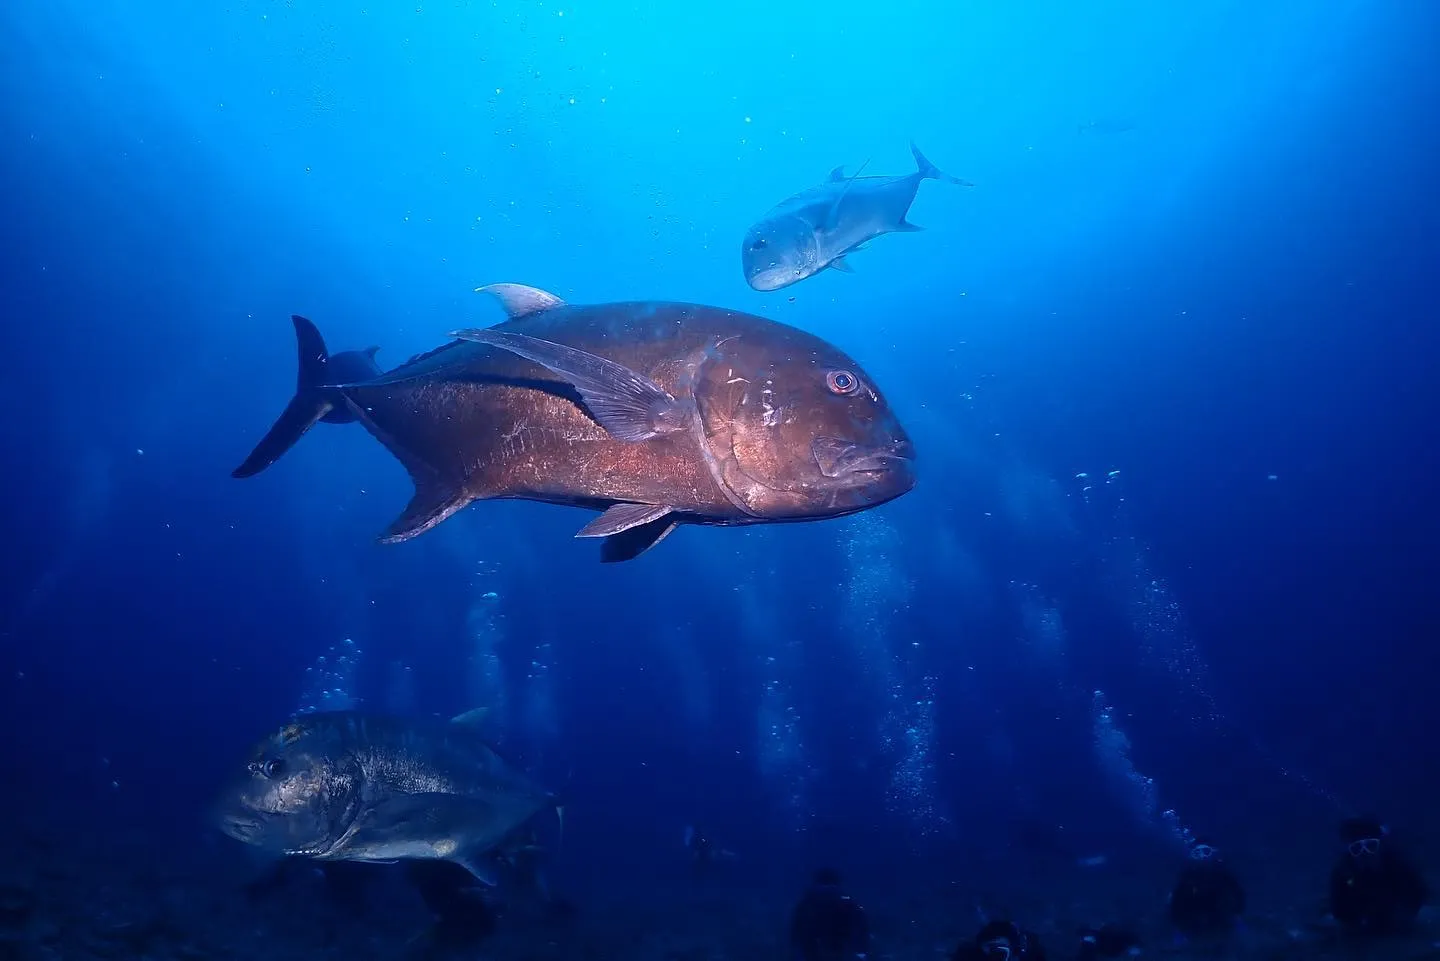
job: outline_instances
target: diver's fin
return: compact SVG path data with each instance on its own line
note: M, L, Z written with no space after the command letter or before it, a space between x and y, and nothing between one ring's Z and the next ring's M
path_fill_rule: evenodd
M474 498L463 490L456 491L436 480L420 477L411 472L416 485L415 493L404 511L396 518L379 539L381 543L390 544L408 540L434 527L464 507Z
M920 175L922 179L933 179L960 186L974 186L973 183L951 175L942 171L926 158L912 140L910 147Z
M491 709L487 706L482 706L470 710L457 715L451 719L450 723L461 725L480 725L486 720Z
M656 545L672 532L678 524L678 519L672 514L607 537L601 544L601 563L616 563L635 559Z
M844 170L844 166L840 165L832 169L827 179L827 182L837 182L845 180Z
M541 289L513 283L499 283L475 288L476 292L488 293L498 300L510 319L522 317L564 305L564 301L557 296Z
M494 329L468 329L451 332L452 337L498 347L545 367L565 380L578 391L594 419L613 436L624 441L636 442L683 429L687 426L684 408L667 392L648 378L618 363L579 349L521 334Z
M832 260L828 265L831 268L843 273L853 274L854 270L847 262L843 255Z
M927 229L903 219L892 229L896 232L920 232Z
M322 388L327 376L329 357L326 346L317 328L307 319L298 315L291 315L297 341L298 368L296 393L280 416L242 464L232 472L232 477L245 478L257 474L276 461L335 405L332 396Z
M610 507L576 533L575 537L585 537L608 536L619 534L638 526L652 522L670 513L672 509L668 506L633 503L617 503Z

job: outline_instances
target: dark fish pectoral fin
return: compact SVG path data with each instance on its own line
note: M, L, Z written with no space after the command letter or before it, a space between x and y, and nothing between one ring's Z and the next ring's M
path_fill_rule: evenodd
M832 260L828 265L831 268L840 272L845 273L854 274L853 268L849 265L844 256L840 256Z
M476 292L488 293L498 300L510 319L521 317L564 305L564 301L555 295L540 289L512 283L500 283L476 288Z
M677 518L672 514L607 537L601 544L601 563L614 563L633 560L653 547L671 533L679 523Z
M467 505L474 497L463 491L456 491L436 480L415 478L416 492L403 513L394 521L380 538L380 543L391 544L408 540L431 529Z
M502 348L542 366L564 379L579 392L588 410L598 423L617 439L635 442L684 429L687 425L682 406L667 392L647 377L609 359L565 345L520 334L493 329L468 329L452 332L452 337Z
M580 530L575 537L586 537L610 536L622 533L638 526L658 520L671 512L671 508L667 506L633 503L619 503L612 506Z
M298 369L296 393L272 427L241 465L232 472L232 477L243 478L255 475L276 461L316 423L335 407L331 394L322 388L327 376L329 357L323 338L312 322L298 315L292 315L297 344Z

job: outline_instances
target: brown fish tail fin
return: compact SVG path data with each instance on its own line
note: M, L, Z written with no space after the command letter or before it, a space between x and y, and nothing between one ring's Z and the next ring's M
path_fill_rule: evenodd
M314 324L304 317L292 315L297 341L298 368L296 393L277 420L242 464L231 473L234 478L245 478L257 474L275 462L315 424L333 408L335 403L332 393L324 389L329 363L329 354L323 339Z

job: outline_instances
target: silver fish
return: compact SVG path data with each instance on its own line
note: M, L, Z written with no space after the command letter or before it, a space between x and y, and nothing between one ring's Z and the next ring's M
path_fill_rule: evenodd
M534 815L555 804L555 799L499 757L465 716L449 724L344 711L309 714L292 721L255 746L242 773L223 794L216 813L221 831L275 856L301 856L319 860L385 862L407 859L453 860L485 883L493 883L491 855Z
M845 258L873 238L889 232L914 232L923 229L905 219L922 180L932 179L966 187L974 184L940 171L911 143L917 171L901 176L845 176L843 167L834 168L826 182L790 197L772 209L746 233L741 252L742 267L747 283L756 290L774 292L829 268L851 273Z

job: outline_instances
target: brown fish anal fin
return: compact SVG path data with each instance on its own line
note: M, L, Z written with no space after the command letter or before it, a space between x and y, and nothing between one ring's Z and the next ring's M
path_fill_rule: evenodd
M927 229L903 219L893 228L895 232L919 232Z
M633 560L653 547L671 533L679 524L678 519L672 514L644 524L639 525L605 538L601 545L601 563L614 563Z
M557 296L541 289L513 283L500 283L475 288L476 292L486 293L494 296L498 300L510 319L526 316L564 305L564 301Z
M469 493L454 490L436 480L421 480L416 477L416 491L406 508L379 539L381 543L392 544L408 540L431 529L467 505L473 498Z
M686 429L688 422L683 406L666 391L647 377L609 359L565 345L520 334L491 328L453 331L451 337L498 347L543 366L562 378L578 391L590 413L605 430L621 441L636 442Z
M624 502L614 504L576 533L575 537L603 537L619 534L641 525L656 521L670 513L672 509L668 506Z
M853 274L854 270L848 263L843 255L832 260L828 265L831 268L843 273L848 273Z

